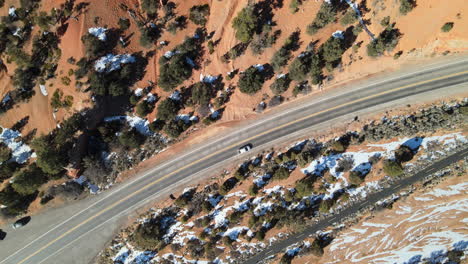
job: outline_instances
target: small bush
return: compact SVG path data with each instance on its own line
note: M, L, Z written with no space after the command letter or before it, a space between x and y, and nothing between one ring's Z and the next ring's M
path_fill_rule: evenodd
M405 162L409 161L413 158L414 154L412 150L407 146L403 145L401 145L395 152L395 158L397 162Z
M336 14L336 10L335 3L331 3L324 1L321 6L313 22L307 26L307 32L310 36L311 35L315 34L318 30L326 26L326 25L335 21Z
M165 91L170 91L175 88L192 75L192 67L187 61L185 54L175 54L168 62L163 64L160 68L160 74L158 84Z
M238 181L235 177L232 177L228 179L221 185L219 192L221 195L225 195L231 190L234 188Z
M290 3L289 8L291 12L291 13L295 13L299 11L299 6L302 5L302 0L292 0Z
M144 140L144 136L139 133L135 128L125 131L121 132L118 138L119 142L124 146L130 149L133 149L138 147L142 144Z
M238 14L234 19L232 23L232 27L236 30L235 35L238 40L244 43L250 42L252 39L254 33L257 26L258 20L257 22L257 17L254 12L254 7L249 5L241 10Z
M166 99L160 102L157 108L157 118L164 121L168 121L173 119L177 114L177 111L178 113L180 107L177 101L173 100L169 98L166 98Z
M197 25L203 26L206 24L207 20L207 16L209 16L210 12L210 8L208 4L204 4L206 5L197 5L190 8L190 10L189 19Z
M273 68L276 72L280 71L282 67L284 67L288 62L291 57L291 52L283 47L278 50L278 51L274 53L271 59L271 64Z
M454 23L452 22L448 22L444 24L441 29L443 33L444 32L448 32L451 31L454 26Z
M1 164L2 166L4 162L10 159L12 155L12 151L11 150L7 145L2 142L0 142L0 163L3 163Z
M13 177L13 182L11 185L15 191L22 195L30 195L35 193L41 185L47 182L47 176L35 165L30 165L29 167L14 174Z
M274 172L274 173L272 177L273 180L283 180L288 178L290 174L289 170L287 168L281 167Z
M415 6L415 4L414 0L400 0L400 6L399 10L401 14L405 15L411 11Z
M390 160L388 159L383 161L383 169L386 174L391 177L395 177L400 175L404 173L403 169L401 165L401 164L394 160Z
M195 84L194 84L191 89L191 98L193 102L194 103L200 105L204 105L208 104L210 100L213 96L213 88L211 84L203 82L199 82Z
M154 102L150 102L147 100L142 100L136 107L136 111L137 115L143 118L144 117L151 113L154 109Z
M238 84L239 88L242 93L250 94L254 94L260 90L262 89L263 84L265 80L265 78L263 74L260 70L253 66L251 66L243 73L241 75L239 79Z
M367 45L367 52L368 56L375 57L382 55L385 51L389 51L393 50L398 43L400 37L400 33L398 29L395 29L391 27L387 27L384 31L380 33L379 37L374 40Z
M253 54L257 55L261 55L264 51L265 49L270 47L274 45L281 32L279 29L272 34L270 34L270 32L258 34L255 35L249 45L251 50Z
M176 138L180 136L180 134L181 134L190 127L190 124L185 122L185 121L178 119L180 120L172 120L167 123L166 124L164 127L164 132L168 135L173 138Z
M120 29L123 31L127 30L130 26L130 20L127 18L119 18L118 24Z
M275 81L271 84L270 88L272 92L276 95L282 94L283 92L287 91L291 82L291 79L287 76L289 75L285 75L283 76L275 79Z
M340 23L344 26L351 24L353 24L358 20L358 16L357 15L353 8L348 8L348 9L344 16L341 18Z
M349 175L349 177L350 183L356 186L358 186L364 181L364 177L362 175L359 171L351 171Z
M389 26L390 22L390 16L387 16L383 18L380 23L383 27L385 27Z
M165 124L165 122L160 120L156 120L152 122L149 125L149 130L155 133L160 132L163 128Z

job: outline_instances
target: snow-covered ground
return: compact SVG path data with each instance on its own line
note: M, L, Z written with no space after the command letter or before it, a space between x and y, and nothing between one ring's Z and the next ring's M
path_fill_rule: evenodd
M365 221L337 236L333 241L325 254L325 258L331 262L347 261L353 263L420 263L421 260L438 258L445 259L447 250L455 249L468 251L468 230L466 226L468 211L468 198L466 190L468 186L467 182L457 183L461 179L453 178L450 183L426 193L415 193L404 201L398 202L392 211L387 210L377 215L371 220ZM426 201L421 204L421 200Z
M88 28L88 33L96 37L100 40L102 41L106 41L107 40L107 36L106 34L107 30L106 28L98 27Z
M3 128L3 130L0 134L0 142L4 143L12 152L12 156L10 160L22 164L28 161L30 157L35 157L35 153L33 153L30 147L17 139L22 136L20 132L6 128Z
M370 161L372 157L381 158L394 158L394 151L403 145L408 147L416 153L422 149L428 151L431 144L438 144L442 148L437 152L440 154L450 151L460 144L467 144L468 139L460 132L438 136L406 138L402 138L397 140L382 144L368 144L364 146L365 150L356 152L347 152L340 154L334 154L320 157L312 162L306 167L300 170L305 174L315 174L320 175L326 170L339 181L328 186L325 199L331 198L335 192L342 190L350 185L344 177L342 172L337 171L339 161L343 159L348 159L352 160L353 164L351 171L359 171L363 175L367 174L372 168L372 164ZM365 196L368 189L379 189L378 182L372 182L364 186L347 191L353 196L360 195ZM422 157L427 158L427 156Z
M149 126L150 122L146 119L141 118L136 116L114 116L112 117L108 117L104 118L104 122L121 121L121 122L125 121L129 124L128 125L134 128L139 132L144 135L149 136L154 134L150 131Z
M115 70L119 70L121 68L121 64L133 63L136 61L134 56L133 56L129 54L120 54L118 55L108 54L96 60L94 67L97 72L110 72Z

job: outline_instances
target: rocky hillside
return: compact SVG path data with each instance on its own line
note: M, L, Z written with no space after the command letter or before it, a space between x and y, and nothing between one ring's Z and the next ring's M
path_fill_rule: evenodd
M236 263L265 248L271 243L303 228L321 217L341 210L354 201L365 199L368 195L395 179L412 173L440 158L467 145L466 131L467 105L463 102L423 109L415 113L391 117L382 117L381 121L367 124L359 131L350 132L322 143L311 138L293 144L285 149L277 149L250 158L239 165L227 170L217 178L204 184L186 188L182 193L165 207L155 207L117 235L111 246L101 253L98 263L148 263L152 261L164 263L190 263L195 260L218 263ZM331 242L323 235L305 245L315 255L323 255L323 248ZM286 259L290 261L299 250Z

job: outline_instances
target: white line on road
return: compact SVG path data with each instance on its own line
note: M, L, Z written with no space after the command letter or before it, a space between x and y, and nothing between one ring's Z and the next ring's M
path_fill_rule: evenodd
M141 180L158 170L168 167L169 165L182 160L186 157L207 147L212 146L231 137L235 134L239 134L251 128L270 121L280 116L285 115L298 110L309 107L311 105L327 100L353 93L378 84L400 79L407 76L415 75L422 72L443 68L452 65L460 63L468 62L468 60L462 59L447 64L437 65L437 63L431 64L437 66L425 68L421 70L375 82L361 87L357 89L350 90L342 94L324 97L317 101L312 101L308 104L287 110L271 116L243 128L239 131L231 132L228 136L221 138L207 146L201 146L182 155L177 158L170 160L163 164L161 164L145 173L142 175L122 184L109 192L102 198L84 209L73 215L45 233L41 235L17 251L1 261L0 263L4 263L9 259L45 236L55 230L62 226L77 216L88 210L92 207L108 198L117 192L140 180Z

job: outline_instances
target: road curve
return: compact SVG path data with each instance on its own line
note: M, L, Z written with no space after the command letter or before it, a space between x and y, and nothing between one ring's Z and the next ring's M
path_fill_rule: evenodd
M337 214L328 217L307 228L307 229L302 232L294 234L286 239L273 244L256 255L244 262L244 264L255 264L264 260L271 256L285 251L284 250L289 246L295 243L302 241L310 235L315 235L316 232L322 230L331 225L339 219L343 219L352 215L364 207L374 204L378 201L388 197L402 189L418 182L425 178L425 177L446 167L462 159L468 155L468 147L454 154L439 161L411 176L396 182L391 186L383 189L376 193L369 195L366 200L355 204Z
M53 209L33 217L32 222L22 229L13 231L8 227L0 227L8 233L0 248L0 264L13 263L23 264L60 263L88 263L110 238L117 225L137 208L164 193L165 195L176 185L189 184L196 174L239 158L237 151L238 147L246 143L252 143L255 151L273 142L314 126L331 124L341 117L404 98L410 98L435 91L445 91L462 86L461 92L468 86L468 62L467 57L425 67L407 72L398 72L397 76L387 77L374 82L368 81L363 84L317 96L306 102L301 106L273 115L267 116L220 138L174 158L147 172L100 195L59 208Z

